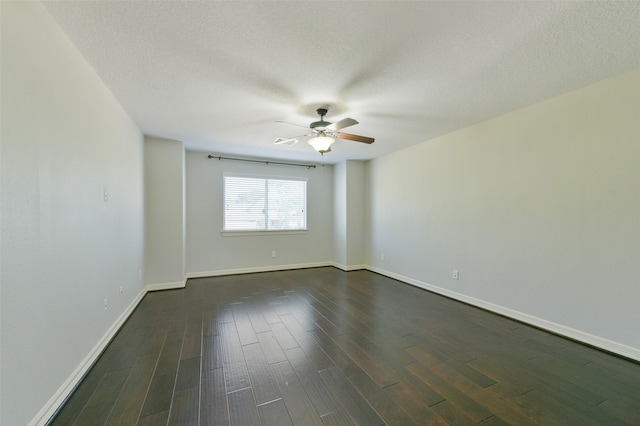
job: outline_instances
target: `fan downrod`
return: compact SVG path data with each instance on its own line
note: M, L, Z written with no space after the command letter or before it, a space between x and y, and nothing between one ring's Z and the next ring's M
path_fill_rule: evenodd
M322 130L331 124L330 122L326 122L323 118L327 114L328 110L325 108L319 108L315 111L320 115L320 121L313 122L310 126L312 130L318 128L318 130Z

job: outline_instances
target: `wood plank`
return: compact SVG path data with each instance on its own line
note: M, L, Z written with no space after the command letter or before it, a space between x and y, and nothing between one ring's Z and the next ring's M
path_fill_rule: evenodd
M175 387L176 391L200 386L201 364L201 358L188 358L180 361L178 371Z
M334 390L334 394L355 422L359 424L374 425L383 425L384 422L370 405L338 368L335 367L320 371L320 374L328 385Z
M511 358L500 356L501 368L508 367L513 371L516 371L520 377L534 384L533 389L544 390L546 395L556 395L557 399L564 402L567 408L572 407L584 412L590 412L593 418L600 419L601 422L606 423L608 418L601 411L592 409L597 405L604 402L604 398L594 393L588 388L575 385L569 379L568 375L564 379L564 371L559 371L555 374L551 374L535 362L529 362L524 365L516 363ZM543 399L538 397L537 402ZM594 382L594 386L598 385Z
M178 366L182 345L182 333L174 333L167 336L167 340L164 345L159 358L154 375L161 376L159 375L175 374Z
M436 348L432 347L428 350L423 349L420 345L404 349L409 354L416 360L427 366L441 365L445 364L481 387L486 387L495 384L496 381L470 366L468 363L464 363L446 356L443 352Z
M234 323L223 323L221 330L222 356L223 360L223 368L227 392L231 392L249 387L250 381L239 337Z
M609 369L596 372L594 366L590 363L584 366L578 366L566 360L564 356L542 354L529 362L529 363L538 367L540 372L544 371L549 375L566 377L566 381L589 392L589 401L597 405L603 402L607 399L612 399L621 400L631 405L635 405L640 406L640 379L637 382L629 381L627 377L623 377L618 373Z
M310 425L321 426L322 423L318 414L289 362L285 362L274 364L270 366L279 387L282 397L291 419L295 425Z
M135 424L138 419L156 364L158 356L157 354L141 354L132 368L122 390L118 396L118 399L110 413L106 425L112 425Z
M511 424L506 422L500 418L496 416L493 416L483 421L482 425L485 426L507 426Z
M465 417L469 417L474 423L478 423L492 416L494 414L484 406L478 403L472 399L463 392L454 387L446 380L429 368L417 362L416 363L405 366L406 369L447 399L452 404L447 409L447 413L455 413L451 418L458 419Z
M583 412L581 409L577 410L570 405L566 405L566 401L561 394L553 390L547 389L540 390L535 389L527 393L522 397L538 406L544 406L545 410L541 412L540 420L548 424L565 424L588 425L594 425L613 424L612 419L609 417L605 423L595 418L591 417L592 412ZM558 395L561 399L557 399Z
M184 330L180 331L178 326L178 331L170 332L167 336L167 340L160 355L140 416L145 417L157 413L169 410L171 403L177 372Z
M365 373L363 369L347 354L339 347L328 347L325 351L336 366L345 376L350 377L358 374Z
M247 365L256 404L263 404L281 398L277 383L273 377L268 363L259 343L242 346L242 348Z
M224 375L222 368L203 372L201 392L200 408L200 420L202 425L229 425L230 420L228 408L227 396Z
M450 425L474 425L477 423L468 416L466 411L458 408L450 401L447 400L429 407ZM482 423L492 417L490 414L488 418L483 419Z
M246 311L245 303L233 303L231 307L233 314L234 321L237 329L237 333L241 343L241 345L245 345L255 343L257 342L257 338L254 331L253 327L249 318Z
M137 354L159 354L162 350L168 331L162 322L158 322L153 324L149 331L139 343L139 344L136 348Z
M326 354L311 334L304 329L298 322L292 314L281 315L281 320L298 343L300 347L314 364L318 370L329 368L334 366L330 358Z
M230 419L232 425L260 425L260 419L258 414L256 405L251 388L247 388L228 393L229 411Z
M371 405L386 424L399 425L404 425L408 426L419 424L414 421L409 416L392 398L376 385L370 377L363 373L349 377L349 380Z
M363 369L347 354L320 330L314 330L308 333L312 334L317 340L323 349L323 350L335 365L348 377L362 373L364 373Z
M345 419L337 413L332 412L325 415L321 417L321 420L325 426L349 426L356 425L353 420L349 418Z
M254 293L252 299L248 302L246 307L246 311L255 334L270 331L270 328L262 313L263 309L264 302L255 299L255 296L260 296Z
M540 383L538 379L528 374L523 369L522 364L517 363L513 364L508 362L508 357L504 355L487 355L469 362L470 365L503 386L507 387L514 395L522 395L536 388Z
M136 426L151 426L166 425L168 421L169 411L165 409L165 411L160 412L149 415L148 416L140 417Z
M199 405L200 391L199 387L192 387L184 389L176 390L173 398L170 412L168 425L197 425L199 421Z
M397 371L402 386L399 388L404 391L413 393L425 406L430 407L446 400L446 398L430 385L421 380L405 368L402 368ZM391 388L392 386L385 388L386 389Z
M169 412L171 404L175 382L175 375L166 374L159 376L154 376L148 391L144 404L140 413L140 417L147 417L160 412L167 412L167 417Z
M394 369L389 368L385 368L384 362L379 357L367 350L368 348L364 348L360 346L355 342L349 339L347 335L336 337L335 341L344 352L366 373L371 377L380 388L386 387L399 382L399 379Z
M533 421L524 422L521 424L561 424L560 419L548 415L548 407L544 406L539 406L520 395L515 395L512 390L500 383L497 383L484 389L485 394L486 393L498 403L502 402L510 407L515 407L527 417Z
M402 408L413 421L418 424L441 425L449 425L440 416L429 407L414 388L402 382L384 388L383 392L396 402L398 406Z
M197 319L188 321L185 331L181 356L181 359L187 359L201 357L202 351L202 322L201 315L198 315Z
M262 424L266 426L270 425L279 426L293 426L292 420L282 399L278 399L258 406L258 411Z
M290 363L313 404L320 417L333 413L335 421L340 418L344 419L348 419L347 413L333 395L333 391L322 378L314 365L301 348L294 348L286 351L286 355Z
M282 322L274 323L269 325L280 346L283 351L294 348L299 346L298 343L291 334L287 328Z
M421 372L421 374L428 374L435 373L452 386L477 403L485 407L492 413L497 416L502 420L512 424L524 425L529 424L535 424L535 422L526 411L519 409L518 405L511 405L507 401L498 399L491 393L486 391L485 387L479 385L464 374L459 371L457 363L450 365L435 359L425 357L425 353L415 353L416 358L424 359L428 361L430 370ZM406 351L421 351L417 348L411 348ZM418 367L424 364L417 364L413 367ZM464 411L469 411L465 405Z
M101 382L94 393L91 397L78 417L75 423L79 425L90 424L104 424L108 418L110 412L130 372L130 369L124 369L106 373Z
M78 387L53 420L51 425L66 425L73 424L76 420L102 380L104 375L113 364L115 350L110 351L106 351L98 360Z
M219 319L217 307L215 306L205 310L202 317L203 335L204 337L211 336L219 334L218 327L219 329Z
M202 367L203 371L209 371L215 369L222 368L223 364L222 355L222 339L220 335L203 336L203 348Z
M596 406L598 410L603 412L612 419L616 420L610 423L621 422L625 422L629 424L640 424L640 402L630 403L623 403L616 401L610 401L608 400ZM636 392L636 399L638 394Z
M257 337L262 350L269 364L274 364L288 360L286 356L272 331L269 331L261 333L256 334Z

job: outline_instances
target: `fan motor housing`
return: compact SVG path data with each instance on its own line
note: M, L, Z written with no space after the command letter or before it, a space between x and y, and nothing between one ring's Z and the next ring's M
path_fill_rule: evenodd
M310 124L310 128L315 130L315 129L319 130L323 130L332 123L324 121L325 120L319 120L321 121L317 121Z

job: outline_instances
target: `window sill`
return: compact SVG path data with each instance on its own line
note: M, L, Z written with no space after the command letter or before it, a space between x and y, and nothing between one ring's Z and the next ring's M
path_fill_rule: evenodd
M221 235L225 237L232 236L232 237L253 236L262 236L287 235L296 235L307 234L308 230L270 230L265 231L221 231Z

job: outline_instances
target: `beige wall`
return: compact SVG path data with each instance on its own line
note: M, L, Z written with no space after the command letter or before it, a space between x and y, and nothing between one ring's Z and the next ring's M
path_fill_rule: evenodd
M186 151L186 213L187 221L186 246L187 276L202 276L226 273L246 272L284 268L314 266L330 263L333 259L332 231L333 227L333 166L327 166L310 169L272 164L267 165L227 160L207 159L207 153ZM221 234L223 224L223 173L238 173L263 176L307 178L307 217L308 233L231 236ZM276 258L272 257L272 251L276 251Z
M370 162L370 222L368 226L368 263L376 270L405 278L411 282L525 320L640 359L640 308L640 81L640 69L463 129ZM459 280L452 279L452 269L459 270Z
M151 137L145 137L144 149L145 205L145 283L154 289L183 286L185 282L185 154L183 142Z
M1 362L0 425L24 425L32 421L45 421L66 395L106 342L105 338L142 294L143 242L143 139L141 133L104 84L38 2L2 2L1 7L1 166L0 285Z

